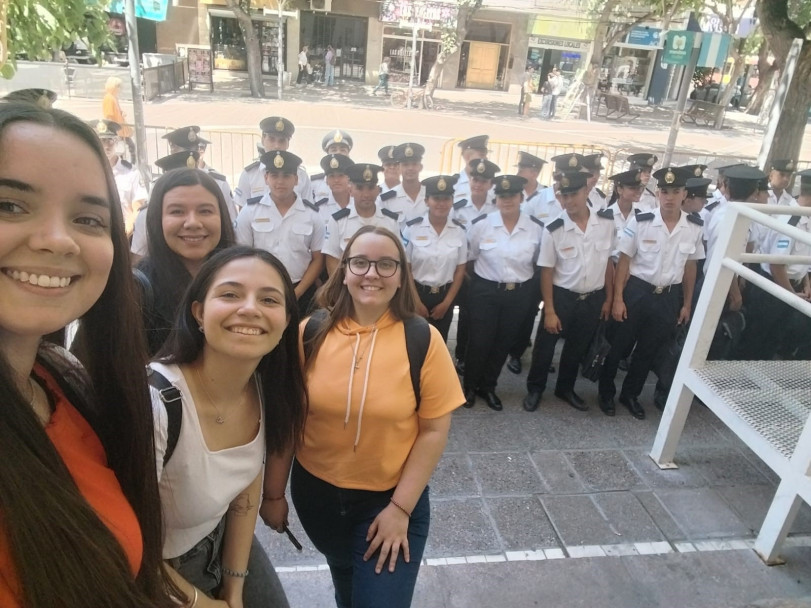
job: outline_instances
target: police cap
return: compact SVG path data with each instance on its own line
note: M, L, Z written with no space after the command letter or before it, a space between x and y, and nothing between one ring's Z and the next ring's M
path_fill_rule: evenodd
M500 175L494 179L495 193L497 195L510 195L522 192L527 181L525 178L515 175Z
M773 160L771 164L771 169L776 170L780 172L792 172L796 170L796 162L791 159L781 159L777 160Z
M642 186L641 174L641 170L637 168L624 172L618 173L609 177L609 179L615 183L615 185L631 186Z
M168 155L156 160L154 164L165 172L177 169L182 169L186 168L191 169L197 168L197 162L199 159L199 152L192 150L185 150Z
M671 188L684 187L688 178L694 176L682 167L676 167L672 166L662 168L653 173L653 177L657 180L657 186L660 188Z
M488 151L489 135L480 135L461 140L458 144L462 151L469 149L482 151L486 153Z
M400 144L395 148L394 157L399 163L408 162L421 162L425 149L422 145L416 143L412 143L408 143Z
M575 170L573 171L566 171L561 174L558 181L559 190L562 194L575 192L586 186L587 180L590 174L580 171Z
M707 165L701 164L692 164L683 166L682 169L688 172L692 178L702 178L704 170L707 169Z
M348 133L339 129L335 129L327 133L322 140L322 148L324 152L328 152L330 146L334 145L345 146L350 152L354 144L352 138Z
M276 116L264 118L260 123L260 129L263 134L280 135L290 139L296 130L292 122L282 117Z
M807 187L811 187L811 169L805 169L807 170L800 171L796 174L801 177L801 185L803 188Z
M555 164L555 174L570 171L578 171L584 168L585 158L583 155L576 153L567 153L550 158Z
M469 170L469 174L473 177L484 179L493 179L496 173L501 170L499 166L492 162L486 159L473 159L468 164Z
M519 151L519 156L517 166L520 168L530 168L540 170L546 162L545 160L523 151Z
M391 145L387 145L378 150L377 154L382 164L390 164L399 162L395 159L394 152L397 146Z
M261 154L260 161L265 167L265 172L270 173L297 174L298 168L302 162L301 158L285 150L275 150Z
M740 164L726 169L724 175L729 180L737 180L753 182L757 182L768 177L765 173L758 168L743 164Z
M211 142L199 136L200 127L195 125L180 128L166 134L161 138L168 140L171 144L184 149L197 149L200 144L207 144Z
M604 156L602 153L594 153L596 154L585 155L583 158L583 167L590 170L601 171L603 167L602 166L602 160Z
M711 184L712 180L708 178L698 177L691 177L686 180L687 197L698 198L708 198L708 186Z
M451 197L454 193L454 187L458 177L446 175L439 175L424 179L421 183L425 188L425 197L438 196L440 197L445 196Z
M378 173L383 170L381 166L368 163L356 163L347 167L346 173L352 183L360 185L376 185L378 182Z
M348 167L355 163L347 156L342 154L330 154L321 158L320 165L325 174L325 175L340 174L345 174Z
M651 170L658 160L658 158L655 154L649 153L637 153L627 157L627 161L631 164L631 168L639 168L649 170Z

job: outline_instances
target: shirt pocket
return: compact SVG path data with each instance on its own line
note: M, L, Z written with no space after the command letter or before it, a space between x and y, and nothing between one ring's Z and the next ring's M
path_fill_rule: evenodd
M297 223L292 226L290 230L291 238L291 247L297 250L308 250L313 230L312 224L308 223Z
M480 243L479 248L482 251L491 251L498 247L498 243L494 241L490 241L492 242L484 242Z

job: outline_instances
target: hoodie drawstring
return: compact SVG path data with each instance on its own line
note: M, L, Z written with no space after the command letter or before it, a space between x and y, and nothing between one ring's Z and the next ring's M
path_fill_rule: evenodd
M370 367L378 331L376 326L372 333L365 372L365 376L358 416L357 431L352 451L356 450L361 435L362 419L368 387ZM350 374L347 398L347 405L344 426L348 424L350 414L351 400L355 366L357 362L357 354L360 343L360 334L356 334L357 339L353 351L353 359Z

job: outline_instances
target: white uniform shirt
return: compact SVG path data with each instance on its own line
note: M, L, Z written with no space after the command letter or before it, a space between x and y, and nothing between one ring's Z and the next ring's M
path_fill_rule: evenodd
M563 209L555 194L554 187L550 186L542 190L530 200L525 203L523 211L527 215L535 217L546 225L558 217L563 213Z
M652 212L637 215L629 221L619 241L619 250L630 257L630 274L655 286L666 286L682 282L685 263L689 260L704 259L703 234L702 227L688 219L688 214L683 211L673 231L669 232L661 216L661 211L658 209ZM654 215L652 219L646 219L650 214Z
M785 234L769 229L766 241L763 244L763 252L767 254L807 256L811 255L811 247ZM811 266L804 264L788 264L786 267L788 278L793 281L802 280L811 270ZM776 216L781 221L794 224L796 228L811 233L811 219L807 216L798 216L800 220L793 220L791 216ZM764 271L771 273L770 264L761 264Z
M546 233L542 241L537 266L554 268L553 285L582 294L594 292L604 287L606 266L614 245L615 237L615 226L612 218L598 216L596 210L590 209L585 232L565 213L546 227Z
M416 199L412 200L405 191L402 184L400 184L391 190L396 193L393 197L385 199L382 203L384 208L398 214L398 218L401 228L404 228L406 222L418 217L423 216L427 211L427 206L425 202L425 187L422 185Z
M786 190L782 190L780 198L776 197L774 191L770 189L768 197L768 205L790 205L795 206L798 204L795 198L789 194Z
M243 208L238 216L236 235L238 243L263 249L275 255L284 264L294 284L300 281L312 260L312 254L321 250L324 240L324 224L317 212L308 207L299 197L283 217L269 195L265 195L258 203Z
M324 222L325 228L334 213L341 210L343 208L336 202L330 190L327 195L312 202L318 208L318 212ZM350 195L347 207L354 205L354 199Z
M230 186L224 176L208 166L202 169L202 170L210 175L215 181L219 187L224 197L232 223L235 223L238 213L233 198Z
M470 200L471 196L470 184L469 177L466 171L464 169L459 172L457 181L454 187L454 201L463 198Z
M547 188L536 181L536 188L531 194L527 194L525 189L523 193L523 199L521 203L521 212L525 211L526 205L540 195Z
M472 221L481 215L491 213L497 210L494 200L488 198L483 204L481 208L476 208L469 197L455 201L453 209L451 214L453 218L462 224L466 230L469 230Z
M513 282L522 283L532 278L537 260L543 228L526 214L521 214L516 225L511 233L505 228L500 211L495 211L473 223L469 231L469 239L468 260L475 260L474 269L475 273L482 278L492 281L507 283Z
M140 173L129 163L125 163L120 157L112 169L112 170L122 209L125 225L128 229L132 228L137 210L133 210L133 203L139 201L146 202L148 195L146 188L141 183Z
M615 227L615 233L614 244L611 256L618 261L619 254L618 245L620 237L631 218L632 218L638 213L642 212L638 202L632 203L632 207L627 217L624 217L617 202L606 208L613 212L613 219Z
M319 201L325 197L327 197L332 193L326 182L326 177L320 174L322 176L316 179L310 178L310 186L311 190L309 196L304 198L313 202Z
M343 211L348 209L349 213L337 221L334 216L329 219L326 227L322 252L335 258L340 259L348 242L358 229L366 225L371 225L386 228L396 235L400 233L399 225L396 219L384 214L382 208L377 203L374 215L368 218L359 216L353 204L346 207Z
M640 208L646 211L652 211L658 208L659 204L658 200L656 196L650 189L646 187L643 191L638 204L639 204Z
M592 209L596 210L600 210L606 207L607 201L606 195L595 186L589 193L588 197L588 201Z
M234 191L234 201L239 207L244 207L257 201L269 191L264 178L265 174L265 167L258 160L244 168L239 178L237 187ZM312 193L309 176L303 165L299 165L297 173L298 182L293 189L299 197L305 200L309 200Z
M433 287L440 287L452 282L454 273L460 264L465 264L467 260L467 241L465 229L449 217L445 226L439 234L431 224L426 214L404 229L403 237L406 244L406 255L416 282Z
M136 213L133 228L131 244L131 252L142 257L146 257L148 250L146 225L147 209L146 204Z

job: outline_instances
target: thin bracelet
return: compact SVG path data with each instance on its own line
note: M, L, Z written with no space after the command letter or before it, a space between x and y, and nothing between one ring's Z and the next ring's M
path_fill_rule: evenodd
M262 497L262 501L277 501L282 500L286 498L285 494L281 494L283 495L277 497L265 496Z
M189 603L189 608L196 608L196 607L198 600L198 591L196 587L197 586L193 587L193 598L190 604Z
M227 568L223 568L222 573L227 576L238 578L245 578L249 575L249 570L247 569L241 572L232 570Z
M398 508L404 513L406 514L409 519L410 519L411 515L412 514L401 505L397 502L395 501L393 497L390 497L390 502L396 506Z

